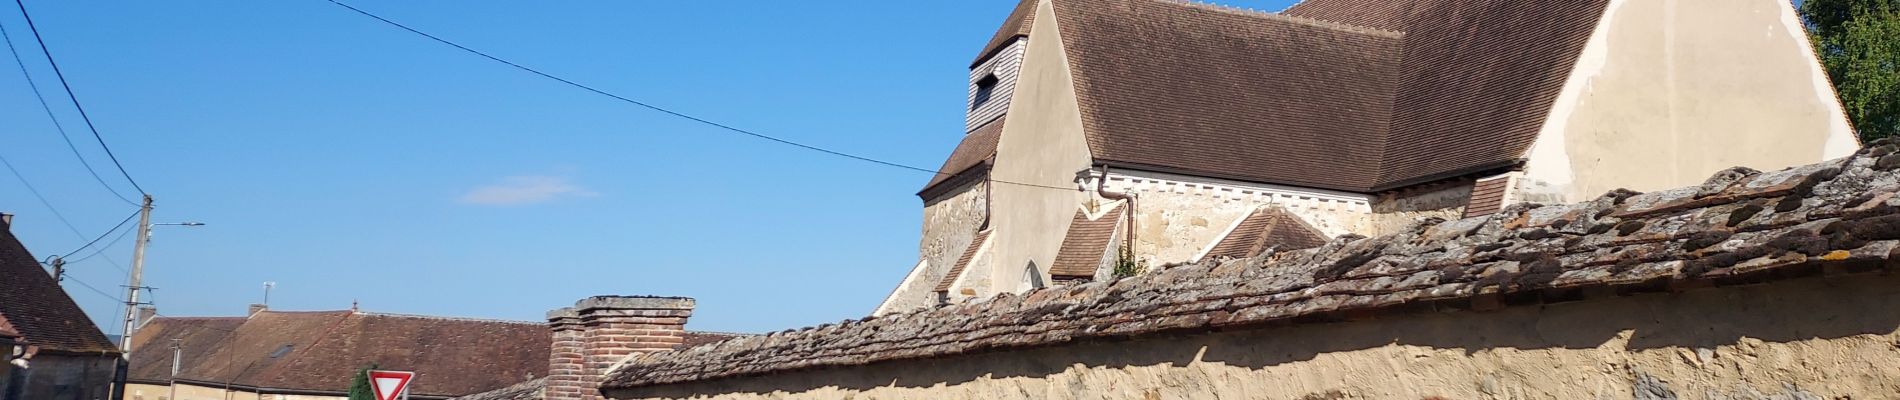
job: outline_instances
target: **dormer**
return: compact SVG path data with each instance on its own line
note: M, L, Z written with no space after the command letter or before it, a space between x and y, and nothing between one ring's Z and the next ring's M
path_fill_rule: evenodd
M1012 38L988 58L984 60L971 70L967 108L966 132L971 131L1003 115L1008 109L1011 95L1016 84L1020 69L1026 37Z
M973 131L1000 117L1007 111L1018 76L1038 0L1022 0L972 63L969 84L969 95L967 104L966 132Z

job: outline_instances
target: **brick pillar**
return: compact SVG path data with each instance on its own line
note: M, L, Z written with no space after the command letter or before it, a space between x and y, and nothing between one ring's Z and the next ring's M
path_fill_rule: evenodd
M552 337L552 344L549 362L548 380L544 394L545 400L582 400L587 393L584 389L586 380L584 354L582 349L583 327L578 312L573 308L567 307L549 311L547 315Z
M684 327L695 305L695 299L680 297L615 296L597 296L581 300L574 308L582 325L581 348L584 360L582 387L582 400L602 400L598 391L600 379L616 364L634 354L670 350L682 345L684 338Z

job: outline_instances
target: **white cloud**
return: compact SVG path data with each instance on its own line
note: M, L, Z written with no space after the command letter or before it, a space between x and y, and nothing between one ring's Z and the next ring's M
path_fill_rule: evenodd
M509 206L543 203L566 198L591 197L599 195L575 183L565 176L536 175L521 175L502 178L497 182L476 187L459 198L460 203L480 205Z

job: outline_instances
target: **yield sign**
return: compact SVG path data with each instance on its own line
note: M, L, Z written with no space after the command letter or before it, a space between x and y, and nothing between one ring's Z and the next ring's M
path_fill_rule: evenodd
M405 371L392 371L368 370L369 382L373 393L377 400L398 400L404 398L408 387L416 373Z

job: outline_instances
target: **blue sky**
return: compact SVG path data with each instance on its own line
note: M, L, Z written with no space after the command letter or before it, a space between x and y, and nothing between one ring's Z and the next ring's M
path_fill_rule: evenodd
M606 294L682 295L700 300L691 329L762 332L860 317L872 309L915 262L921 203L913 194L927 175L819 154L709 128L567 87L440 45L317 0L265 2L27 2L41 32L95 123L134 177L159 200L154 222L204 221L202 228L159 227L149 252L146 277L162 314L179 316L236 315L262 298L262 281L278 282L270 304L284 310L345 309L357 300L368 311L527 320L586 296ZM485 51L623 95L725 123L819 146L934 169L960 138L968 63L1014 4L1014 0L898 2L353 2L358 7ZM0 152L85 234L73 234L9 175L0 175L0 210L18 214L14 230L40 258L77 248L133 211L94 181L65 146L14 65L0 67ZM4 11L0 18L80 150L123 193L131 188L115 175L62 93L17 12ZM73 278L117 295L131 251L129 237L99 256L67 267ZM111 334L118 304L68 280L67 290ZM1276 11L1290 0L1218 2Z

